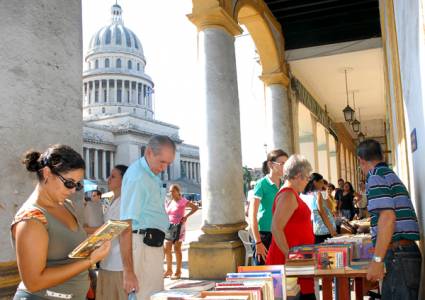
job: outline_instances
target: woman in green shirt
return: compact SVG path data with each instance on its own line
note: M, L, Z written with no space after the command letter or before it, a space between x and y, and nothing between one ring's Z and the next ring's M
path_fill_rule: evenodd
M281 179L283 175L283 166L288 158L287 153L280 149L275 149L268 153L267 160L263 162L263 173L265 176L258 181L254 189L254 198L250 204L249 221L252 234L255 241L254 250L254 263L257 265L264 265L268 249L270 245L272 237L271 231L272 215L272 206L276 195L283 183Z

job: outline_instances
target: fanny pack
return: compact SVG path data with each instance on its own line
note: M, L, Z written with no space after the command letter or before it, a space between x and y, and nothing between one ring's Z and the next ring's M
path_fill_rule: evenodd
M165 237L165 233L162 231L158 229L154 228L149 228L145 229L145 237L144 235L143 242L147 245L153 247L162 247L164 242Z

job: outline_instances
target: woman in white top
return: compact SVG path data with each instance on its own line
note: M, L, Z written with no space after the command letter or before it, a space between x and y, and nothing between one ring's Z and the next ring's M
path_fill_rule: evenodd
M315 242L316 244L324 242L326 239L336 235L336 230L335 221L332 214L327 201L322 192L324 184L324 180L322 175L317 173L312 173L310 177L309 181L304 191L304 195L312 195L312 200L311 205L313 217L313 227L315 238Z
M96 292L96 300L126 300L128 296L123 287L123 268L119 243L119 239L113 239L111 249L107 257L101 261L98 276ZM120 200L122 179L128 167L124 165L116 165L112 170L108 180L108 189L114 193L112 201L106 210L104 216L104 222L111 220L119 220L120 216Z

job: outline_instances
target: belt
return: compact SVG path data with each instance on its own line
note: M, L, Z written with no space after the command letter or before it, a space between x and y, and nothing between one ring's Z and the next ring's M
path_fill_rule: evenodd
M414 240L411 240L404 239L400 240L394 241L389 244L388 249L395 249L400 246L410 246L416 244Z
M141 234L145 234L146 232L146 230L144 229L136 229L138 230L133 230L132 233Z

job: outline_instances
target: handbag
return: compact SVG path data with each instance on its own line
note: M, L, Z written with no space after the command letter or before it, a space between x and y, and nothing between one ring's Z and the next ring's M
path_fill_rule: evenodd
M170 224L168 231L165 236L165 238L166 240L174 242L179 240L180 236L181 229L182 225L181 223L177 224Z
M145 235L143 239L143 242L147 245L153 247L162 247L164 242L165 234L164 232L158 229L154 228L147 228L145 231Z

